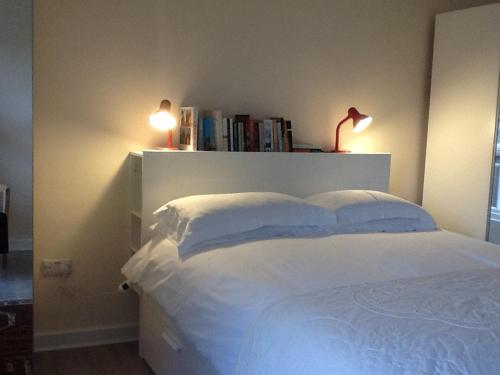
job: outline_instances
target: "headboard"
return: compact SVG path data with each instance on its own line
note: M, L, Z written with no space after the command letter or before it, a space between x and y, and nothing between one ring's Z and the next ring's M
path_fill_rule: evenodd
M149 227L154 223L153 212L168 201L188 195L253 191L271 191L285 193L300 197L326 191L345 189L365 189L388 191L390 167L390 154L384 153L371 154L297 153L263 153L159 151L154 150L131 154L132 178L131 211L140 216L141 237L138 244L144 244L148 239Z

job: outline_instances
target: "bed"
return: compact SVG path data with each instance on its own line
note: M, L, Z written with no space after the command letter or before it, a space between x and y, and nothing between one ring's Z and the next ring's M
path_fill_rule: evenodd
M293 238L283 237L259 238L212 246L207 250L181 256L178 247L170 240L147 229L156 221L155 216L146 217L143 227L146 244L122 270L140 294L140 354L157 374L487 374L495 374L500 356L500 252L498 246L441 230L395 233L333 233ZM185 195L250 191L277 191L302 197L324 191L350 189L386 190L388 183L389 155L383 155L257 155L205 153L170 154L144 153L142 164L142 192L144 209L150 213L168 201ZM245 175L239 180L236 165L252 164L253 179ZM174 189L170 175L175 166L182 166ZM225 170L233 168L237 176L230 176L211 165L225 165ZM270 182L268 172L278 170L276 182ZM290 168L299 165L304 169L295 169L292 176ZM303 173L307 174L309 184L304 184ZM193 169L204 171L193 177Z

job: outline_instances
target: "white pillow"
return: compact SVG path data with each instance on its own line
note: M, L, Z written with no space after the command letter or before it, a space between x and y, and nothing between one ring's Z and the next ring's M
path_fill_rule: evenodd
M363 190L345 190L322 193L305 198L307 202L330 210L336 214L338 222L335 229L335 233L374 232L390 232L423 231L436 230L436 225L433 219L422 207L398 197L383 192Z
M155 212L166 233L167 237L177 245L181 257L194 250L198 250L202 245L220 243L227 238L233 241L235 236L261 228L271 227L261 231L263 238L270 238L275 227L277 235L282 236L285 227L308 227L307 232L311 233L311 227L317 227L319 233L324 233L326 229L334 226L337 222L336 215L329 210L307 203L303 200L284 194L268 192L250 192L246 193L220 194L190 196L171 201ZM299 228L290 228L289 233L300 232ZM252 239L258 232L251 232Z

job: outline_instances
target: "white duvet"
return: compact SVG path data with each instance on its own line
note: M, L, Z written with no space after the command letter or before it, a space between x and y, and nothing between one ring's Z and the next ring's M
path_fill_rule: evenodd
M469 374L494 375L500 373L500 267L478 271L454 272L433 276L335 288L287 298L266 309L251 325L243 342L236 374L303 374L328 375L332 374L355 375L365 374L378 375L458 375Z
M307 372L308 366L287 368L290 362L281 360L292 351L299 350L295 355L311 356L319 350L311 343L328 341L330 330L319 330L320 335L308 341L281 340L272 348L273 335L280 335L279 329L274 332L265 329L269 336L261 336L262 340L256 340L251 334L267 324L264 311L271 306L279 310L281 301L286 305L293 297L309 293L307 298L316 298L316 292L327 290L338 287L433 275L463 270L479 270L500 266L500 247L487 243L444 231L413 233L390 233L338 235L311 239L276 239L250 242L204 252L183 260L178 259L176 249L168 240L148 243L124 266L123 271L127 278L149 292L172 317L188 338L221 374L234 374L240 357L239 374L314 374L318 372ZM394 323L398 318L391 317L377 332L377 340L383 343L381 351L391 353L391 343L404 343L401 337L392 336ZM371 374L348 366L357 361L344 361L345 366L325 373L334 374ZM299 320L282 319L290 324L286 328L290 337L310 334L294 323L304 318L299 316ZM456 341L451 335L449 341L442 340L442 353L451 353ZM260 364L254 360L265 352L273 353L274 359L267 357ZM375 372L371 373L408 374L401 363L400 372ZM474 374L457 370L437 374ZM431 335L434 326L421 325ZM266 363L283 364L284 368L270 367ZM435 374L424 366L421 374ZM378 363L385 363L382 355ZM435 360L443 359L436 354ZM281 310L277 315L287 314ZM255 363L251 368L249 362Z

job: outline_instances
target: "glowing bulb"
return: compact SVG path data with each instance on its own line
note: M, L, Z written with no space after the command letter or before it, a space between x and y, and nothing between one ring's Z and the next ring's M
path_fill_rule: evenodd
M359 121L356 125L353 130L354 132L358 133L364 130L369 126L373 119L372 117L368 116Z
M151 125L152 126L157 129L163 131L169 130L173 129L176 125L176 121L175 119L169 112L165 111L158 111L150 116L149 120Z

